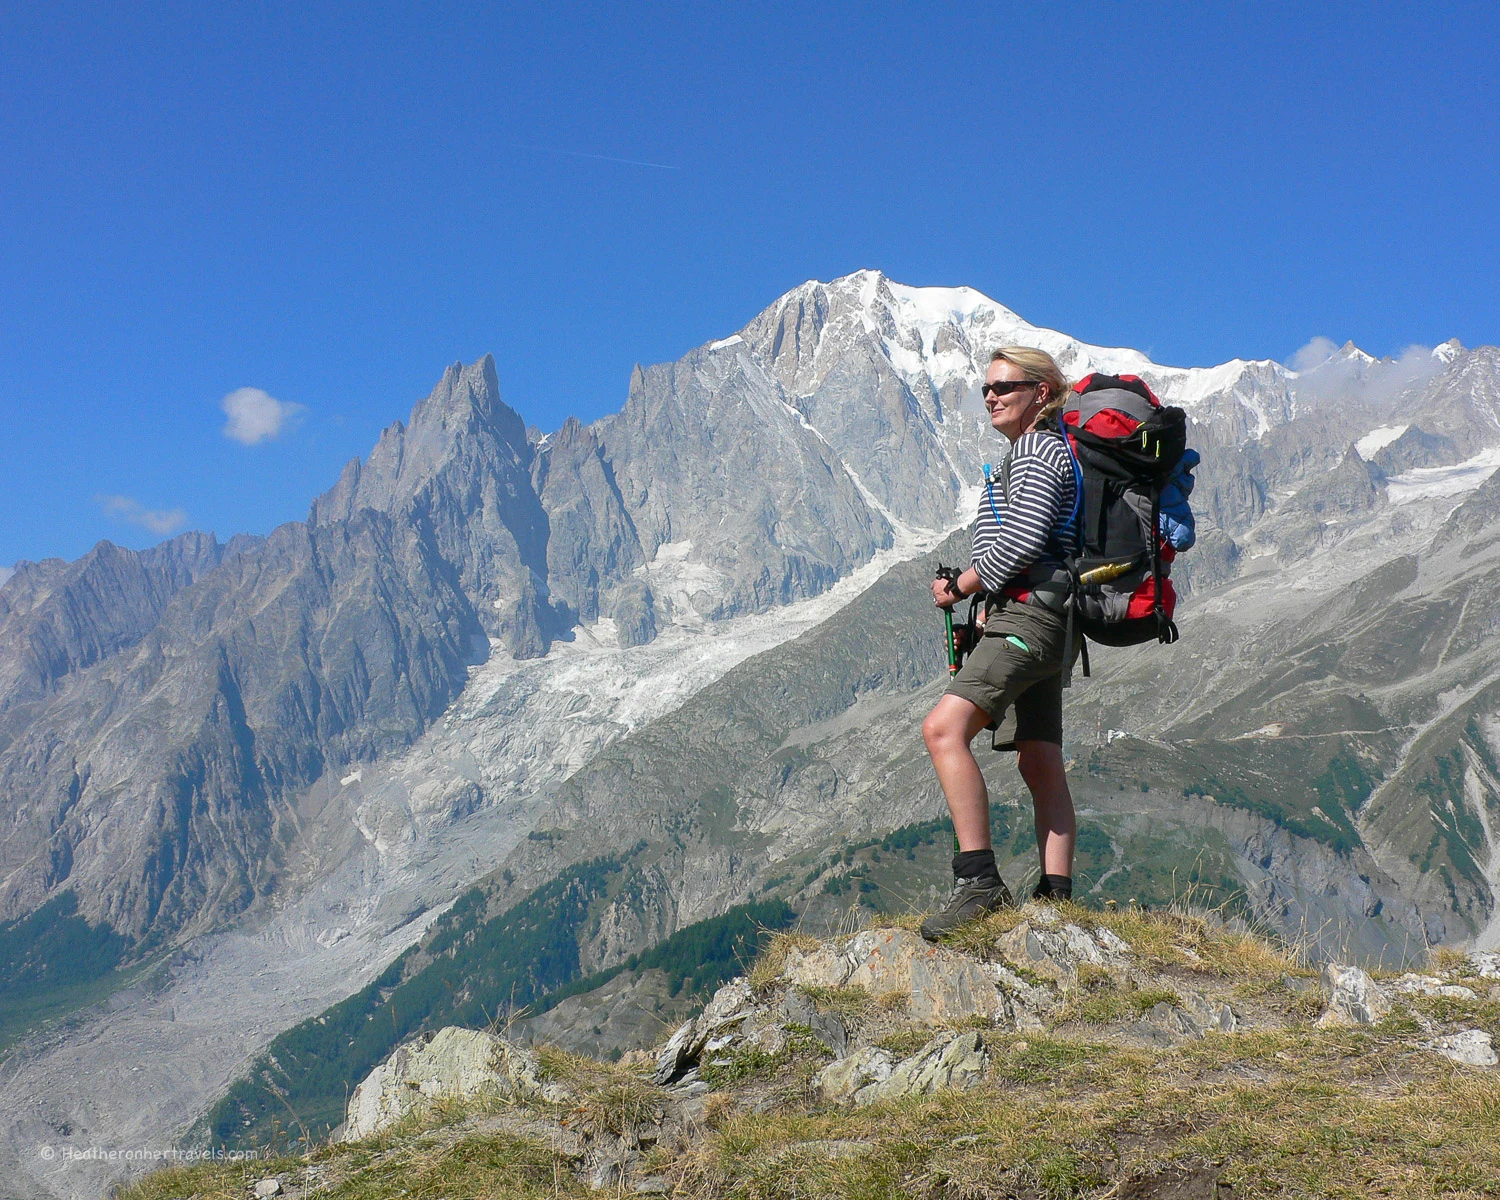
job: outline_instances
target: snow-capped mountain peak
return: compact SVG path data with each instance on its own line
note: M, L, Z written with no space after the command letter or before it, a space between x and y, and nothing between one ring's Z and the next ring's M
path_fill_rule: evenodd
M1030 345L1050 352L1070 380L1097 372L1142 376L1165 401L1180 405L1200 421L1229 419L1241 437L1257 437L1292 417L1293 408L1286 382L1295 375L1271 360L1234 360L1208 368L1163 366L1134 348L1093 345L1053 329L1032 324L1002 304L970 287L918 287L894 282L876 270L865 270L826 283L812 279L791 291L739 333L745 344L767 362L792 397L814 395L857 343L867 350L874 344L895 375L920 399L942 399L951 409L966 397L977 412L977 389L993 350L1006 345Z

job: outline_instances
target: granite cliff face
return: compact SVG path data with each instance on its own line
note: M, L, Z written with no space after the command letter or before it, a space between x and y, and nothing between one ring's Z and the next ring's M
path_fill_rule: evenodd
M406 746L461 689L478 619L444 562L411 526L396 526L382 514L365 511L337 526L286 525L175 593L149 629L114 653L53 679L50 695L5 713L0 784L7 820L0 904L11 915L66 886L74 891L86 916L136 938L209 928L239 912L272 887L283 853L299 834L298 792L331 768ZM53 626L31 627L30 647Z
M395 526L417 530L454 577L452 586L467 598L487 634L502 641L511 653L526 656L541 653L559 624L545 598L547 519L530 481L531 452L520 417L499 399L493 360L487 356L469 368L451 365L431 395L413 409L409 425L395 424L385 430L366 462L351 460L333 489L313 502L308 524L314 528L337 527L367 510L385 515Z
M241 537L222 547L212 535L188 533L145 551L133 552L103 541L72 564L56 559L21 564L0 593L0 713L46 698L65 677L135 644L155 627L168 603L179 591L259 539Z

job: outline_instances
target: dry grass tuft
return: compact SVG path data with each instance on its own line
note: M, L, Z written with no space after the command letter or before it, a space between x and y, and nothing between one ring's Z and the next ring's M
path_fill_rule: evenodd
M1427 969L1435 974L1458 973L1470 965L1467 956L1463 951L1447 946L1436 946L1429 949L1427 953Z
M747 981L754 991L762 993L772 990L784 971L789 954L794 949L804 952L815 950L820 943L814 936L794 931L776 933L753 964L747 976Z
M654 1059L629 1063L597 1061L550 1044L543 1044L536 1047L543 1078L562 1084L573 1092L581 1094L601 1094L611 1089L648 1087L647 1080L654 1067Z
M1307 974L1300 951L1278 944L1266 936L1232 931L1210 916L1178 909L1148 910L1129 908L1103 913L1065 902L1056 907L1060 916L1085 928L1106 927L1130 944L1137 956L1160 965L1176 966L1240 981L1277 979L1286 974Z
M535 1047L543 1078L563 1083L571 1083L592 1079L606 1065L551 1044L542 1044Z
M1179 1008L1183 1001L1175 991L1159 987L1138 988L1133 983L1120 981L1107 976L1089 985L1070 990L1065 1008L1055 1017L1058 1023L1071 1019L1097 1024L1101 1024L1144 1015L1160 1002Z
M896 989L878 994L873 1001L878 1009L886 1013L899 1013L907 1011L910 1006L911 996L909 992Z
M875 1041L875 1045L899 1057L906 1057L915 1052L932 1039L933 1032L930 1028L899 1030L884 1036Z
M715 1092L705 1098L703 1113L703 1124L710 1129L719 1129L732 1114L735 1106L735 1099L732 1094L725 1092Z
M589 1128L595 1132L606 1132L617 1135L629 1134L660 1123L665 1112L660 1091L639 1080L628 1079L612 1083L591 1092L583 1102L582 1111Z
M997 942L1028 918L1019 908L1005 908L962 926L943 939L943 944L957 951L983 957L991 954Z
M902 913L885 913L871 915L863 928L872 930L877 929L896 928L915 933L919 931L925 914L920 912L906 912Z
M818 1009L835 1013L844 1018L856 1018L869 1012L877 1002L867 989L857 986L835 988L813 985L802 985L796 989L812 1001Z

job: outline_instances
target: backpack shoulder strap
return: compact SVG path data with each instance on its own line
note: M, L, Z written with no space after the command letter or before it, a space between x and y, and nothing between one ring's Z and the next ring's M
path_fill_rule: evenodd
M1059 560L1066 561L1072 557L1063 544L1061 536L1063 530L1071 528L1075 542L1081 542L1079 520L1082 510L1084 493L1082 471L1067 435L1055 422L1037 426L1035 432L1050 433L1059 438L1068 457L1073 471L1074 491L1074 502L1070 512L1061 517L1048 536L1048 548ZM998 480L1002 497L1008 505L1010 498L1010 483L1011 469L1015 456L1014 448L1002 465Z

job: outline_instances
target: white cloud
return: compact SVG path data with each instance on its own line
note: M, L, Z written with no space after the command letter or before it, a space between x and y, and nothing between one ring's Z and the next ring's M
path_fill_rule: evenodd
M5 584L14 573L14 569L9 567L0 566L0 588L3 588Z
M1300 372L1313 368L1327 361L1340 347L1330 339L1322 336L1316 336L1291 356L1288 365L1294 370Z
M283 430L291 428L306 410L302 405L277 400L261 389L244 386L231 392L221 400L221 406L228 419L222 430L224 435L245 445L252 445L279 437Z
M119 495L99 495L94 498L105 513L114 518L142 527L153 533L164 536L172 533L187 524L188 516L182 508L166 510L148 509L132 498Z
M1398 356L1371 360L1357 354L1343 357L1330 339L1316 336L1293 355L1289 364L1302 375L1295 385L1299 395L1306 398L1351 397L1366 403L1381 404L1405 389L1423 384L1445 364L1433 355L1430 348L1416 344L1405 347Z

